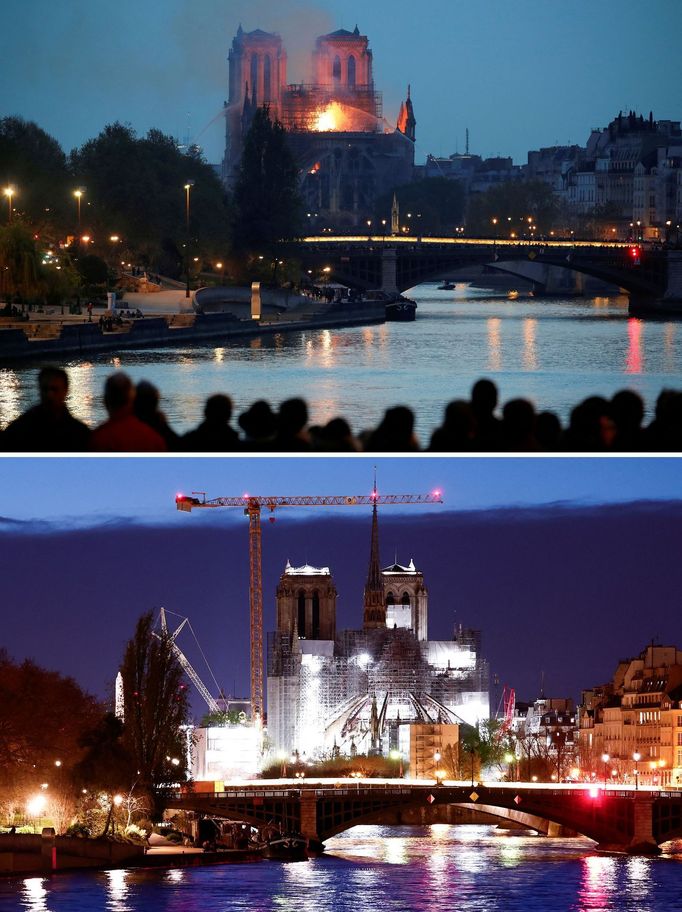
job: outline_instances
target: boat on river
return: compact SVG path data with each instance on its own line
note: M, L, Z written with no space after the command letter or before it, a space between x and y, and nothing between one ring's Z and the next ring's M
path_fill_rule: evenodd
M299 834L286 834L274 836L265 843L263 851L264 856L269 859L287 861L298 861L307 860L308 856L307 851L307 839Z

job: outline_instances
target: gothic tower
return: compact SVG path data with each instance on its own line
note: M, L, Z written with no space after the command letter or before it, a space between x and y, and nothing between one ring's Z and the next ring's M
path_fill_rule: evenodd
M360 35L357 25L353 32L341 29L317 39L314 60L315 83L351 93L358 88L373 89L372 53L368 46L368 37Z
M418 641L426 641L428 637L428 591L424 582L423 573L415 568L414 563L411 559L408 565L404 566L397 563L382 570L381 574L383 584L386 609L386 625L390 628L406 628L412 630Z
M336 633L336 600L337 592L329 568L317 568L307 565L298 568L292 567L288 561L286 567L280 579L276 593L277 632L291 634L295 631L300 639L333 641Z
M229 95L225 106L226 126L226 147L223 169L224 181L229 182L234 178L234 170L240 159L245 127L245 110L252 112L262 105L268 105L272 120L280 118L282 94L286 86L286 55L280 36L257 29L251 32L244 32L240 24L228 56L229 70Z

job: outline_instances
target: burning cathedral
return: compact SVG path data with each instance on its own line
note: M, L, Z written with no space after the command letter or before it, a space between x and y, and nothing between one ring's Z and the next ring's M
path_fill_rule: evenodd
M269 108L271 118L279 120L287 130L289 142L300 168L302 195L313 225L336 227L365 225L378 196L412 179L414 165L415 119L409 88L394 127L383 118L381 94L375 90L372 68L372 53L366 36L342 29L318 38L312 57L312 83L287 84L287 56L280 36L260 30L244 32L240 26L229 53L229 97L225 103L226 147L223 165L223 178L228 187L232 182L242 154L243 141L255 111L264 104Z
M311 758L335 754L387 754L392 750L404 750L411 724L472 724L489 717L488 666L481 656L479 631L457 628L451 641L428 640L428 591L422 574L411 559L407 566L396 564L380 569L378 514L374 503L368 576L364 591L363 629L336 631L336 588L329 568L293 567L287 563L276 592L276 631L268 635L267 692L268 735L273 749Z

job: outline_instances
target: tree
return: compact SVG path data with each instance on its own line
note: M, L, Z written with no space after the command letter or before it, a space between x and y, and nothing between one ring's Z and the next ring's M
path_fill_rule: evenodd
M139 138L130 126L115 123L106 126L100 134L72 153L70 163L74 179L87 190L87 227L96 238L108 238L112 233L122 237L127 248L135 250L141 260L150 264L158 262L162 252L187 240L185 183L192 182L190 217L191 244L207 258L224 253L229 237L229 211L225 193L215 172L194 150L189 154L183 153L172 138L155 129L150 130L144 138ZM105 256L105 250L100 244L97 253Z
M464 726L460 740L460 752L469 758L462 763L462 775L471 774L472 785L476 775L480 775L481 770L498 765L503 761L505 750L505 742L501 735L501 721L493 719L481 721L477 726Z
M171 638L165 634L156 634L153 630L152 612L148 612L139 619L134 636L127 645L121 669L124 693L124 725L122 742L132 758L138 774L141 789L152 795L155 790L183 778L186 768L186 738L182 728L187 724L189 711L187 689L182 668L173 651Z
M380 233L381 220L385 218L390 233L392 204L394 192L398 203L401 229L406 226L413 235L432 233L452 234L457 226L462 224L464 216L464 191L459 181L442 177L424 179L396 188L378 199L375 208L373 226L374 233Z
M42 233L53 234L58 226L62 228L73 201L70 197L71 184L66 157L58 142L36 124L18 117L5 117L0 120L0 175L18 190L13 205Z
M80 760L82 752L80 741L84 731L94 723L102 709L97 701L82 690L74 680L43 668L28 660L18 665L0 650L0 788L8 788L18 794L46 781L55 788L68 785L71 768Z
M268 106L263 106L256 111L245 138L239 174L234 191L233 245L238 250L273 255L279 242L296 237L301 230L302 216L302 204L298 190L298 169L286 140L286 131L279 121L271 122Z
M530 234L530 225L536 225L535 236L546 235L554 227L559 208L550 186L543 181L512 181L503 183L480 194L472 194L469 199L466 223L468 233L472 235L510 237L512 231L518 238Z
M42 288L39 266L39 257L36 242L26 227L21 224L13 224L0 229L0 294L7 299L11 296L19 297L24 300L39 294Z

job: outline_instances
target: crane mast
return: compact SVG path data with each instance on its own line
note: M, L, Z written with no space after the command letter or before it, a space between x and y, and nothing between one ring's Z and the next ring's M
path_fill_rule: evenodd
M284 507L311 507L438 504L443 502L441 492L437 490L428 494L378 495L376 485L370 495L296 496L255 496L246 494L240 497L220 497L207 499L205 492L193 492L191 496L176 494L176 509L190 513L193 509L241 507L249 519L250 613L250 672L252 715L254 721L262 720L264 698L263 693L263 622L261 515L263 508L273 514L276 509Z
M160 608L160 624L163 636L168 638L173 652L178 660L180 664L194 684L206 703L210 711L215 713L221 711L216 701L176 642L177 637L189 620L184 618L178 628L170 635L168 629L165 608Z

